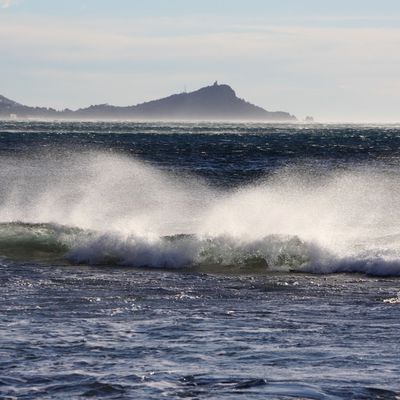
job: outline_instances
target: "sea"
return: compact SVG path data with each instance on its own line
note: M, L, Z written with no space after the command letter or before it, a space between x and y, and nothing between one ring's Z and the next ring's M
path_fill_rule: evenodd
M0 126L0 399L265 399L400 399L400 125L342 124L181 123L1 121Z

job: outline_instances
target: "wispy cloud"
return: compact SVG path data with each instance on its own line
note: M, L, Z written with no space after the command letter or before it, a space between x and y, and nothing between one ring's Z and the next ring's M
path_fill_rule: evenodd
M15 0L0 0L0 7L3 8L8 8L15 3Z
M37 61L50 62L65 62L68 66L105 61L107 70L112 62L136 62L136 69L146 62L147 68L154 62L174 62L178 65L188 59L207 62L214 61L229 61L244 62L251 59L254 63L274 62L279 63L291 62L285 68L292 66L298 71L302 68L315 70L317 65L324 66L324 71L353 72L356 68L358 76L361 71L375 73L370 67L379 61L380 67L398 65L400 55L396 50L400 43L400 29L388 28L384 29L372 28L330 28L291 26L260 26L260 29L228 29L224 32L170 32L166 35L163 31L149 33L142 30L138 23L132 28L119 28L108 25L109 30L95 24L63 24L58 21L45 24L38 21L22 21L16 24L14 21L0 25L0 50L5 54L20 59L23 55ZM162 21L152 22L160 28Z

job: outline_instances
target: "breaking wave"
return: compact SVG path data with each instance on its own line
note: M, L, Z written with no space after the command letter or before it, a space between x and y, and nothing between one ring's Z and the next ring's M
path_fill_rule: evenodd
M0 225L0 251L2 255L14 259L42 262L47 261L67 261L74 264L105 265L163 268L195 268L218 272L224 267L245 272L258 271L304 272L321 273L346 272L358 272L374 275L400 275L400 262L396 260L386 260L382 258L355 258L349 257L339 258L312 243L302 241L296 236L271 235L251 242L247 242L228 236L209 237L199 238L193 235L184 235L168 236L152 239L130 235L126 236L114 232L104 233L50 224L5 223Z
M366 169L335 173L317 177L298 173L294 170L283 171L271 178L233 190L217 189L194 177L166 173L143 162L122 156L91 153L48 159L44 157L2 160L0 178L0 255L8 258L33 261L62 260L78 264L113 265L165 268L207 268L217 272L221 267L249 271L293 271L318 273L357 272L375 275L400 275L400 198L399 194L400 180L397 174Z

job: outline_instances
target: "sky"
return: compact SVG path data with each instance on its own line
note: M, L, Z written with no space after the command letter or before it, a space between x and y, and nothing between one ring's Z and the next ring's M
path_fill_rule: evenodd
M186 86L188 92L217 81L231 85L239 97L272 111L279 110L291 112L301 119L310 114L320 121L345 122L400 122L400 0L144 0L0 0L0 94L26 105L74 109L94 104L132 105L183 91Z

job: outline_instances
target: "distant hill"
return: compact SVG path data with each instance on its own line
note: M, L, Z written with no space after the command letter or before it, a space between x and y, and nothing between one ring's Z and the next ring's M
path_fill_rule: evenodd
M0 96L0 110L6 109L9 108L16 106L20 106L21 105L1 95Z
M294 116L282 111L271 112L237 97L233 89L229 85L214 83L214 84L189 93L182 93L132 106L121 107L105 104L95 105L74 111L70 110L57 111L50 108L24 106L0 95L0 117L29 118L74 119L98 119L102 120L113 119L136 120L243 120L266 121L292 121L297 120Z
M59 118L63 118L64 111L57 111L51 108L37 107L32 107L23 105L0 95L0 118Z

